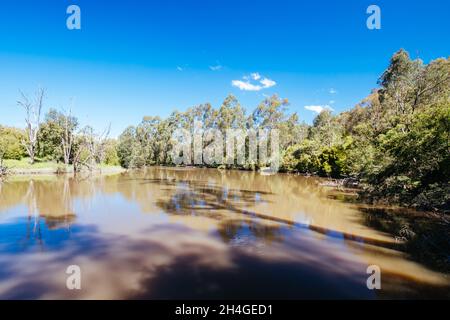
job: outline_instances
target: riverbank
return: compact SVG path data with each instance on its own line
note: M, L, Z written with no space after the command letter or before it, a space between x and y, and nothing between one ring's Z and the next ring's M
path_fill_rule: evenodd
M72 165L67 166L61 163L54 162L50 161L38 161L33 164L29 163L28 159L25 158L21 160L16 160L8 159L3 161L3 165L6 171L8 176L19 175L30 175L63 174L69 174L74 172ZM114 166L101 164L93 171L104 173L117 173L126 171L127 170L119 166Z
M270 172L262 168L256 172L262 175L270 175L283 174L322 178L321 186L335 189L339 191L347 190L351 190L351 196L345 197L341 194L338 196L339 200L348 201L348 202L400 208L416 210L424 212L431 212L446 216L450 213L444 206L442 209L436 208L424 208L414 204L403 203L392 197L383 197L368 190L370 186L354 178L343 178L339 179L323 177L318 175L304 174L297 172L290 171ZM29 164L28 159L26 158L20 160L4 160L3 164L8 176L21 175L34 175L69 174L73 173L73 166L66 166L60 163L53 162L37 161L34 165ZM125 172L129 170L120 166L115 166L100 164L95 171L96 173L109 174ZM166 168L194 169L207 168L200 166L174 166L160 165L158 166L150 166L145 168L157 167ZM230 167L218 167L214 169L221 170L254 171L249 169Z

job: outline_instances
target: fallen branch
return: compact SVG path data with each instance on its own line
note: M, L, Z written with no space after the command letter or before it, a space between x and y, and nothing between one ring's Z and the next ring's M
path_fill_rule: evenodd
M3 158L1 157L0 157L0 181L3 177L4 179L9 173L9 168L5 166L3 162Z

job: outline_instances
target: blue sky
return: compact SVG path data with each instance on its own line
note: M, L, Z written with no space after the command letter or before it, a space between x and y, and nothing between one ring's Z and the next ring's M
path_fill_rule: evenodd
M31 93L40 85L47 89L46 109L67 107L74 98L74 112L83 124L91 124L100 130L111 122L113 136L117 136L127 125L139 123L144 115L166 116L176 109L181 110L205 102L218 106L228 94L236 95L244 107L251 110L267 95L277 94L291 101L290 111L299 113L300 119L310 122L316 114L304 106L329 106L338 112L351 108L376 86L377 79L386 67L391 55L400 48L405 48L414 57L420 57L426 62L450 54L449 23L450 2L446 0L411 1L349 0L319 1L283 0L178 0L128 1L84 0L5 0L0 3L0 124L24 126L22 111L16 105L20 89ZM66 26L66 7L75 3L81 8L82 30L68 30ZM371 4L377 4L381 9L382 30L369 30L366 26L366 8Z

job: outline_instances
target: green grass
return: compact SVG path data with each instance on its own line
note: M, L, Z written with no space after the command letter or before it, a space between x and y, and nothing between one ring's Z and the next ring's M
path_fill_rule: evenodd
M59 166L56 162L52 161L42 161L39 159L35 159L35 163L31 166L29 158L24 158L20 160L16 160L6 159L4 161L4 165L10 169L55 169Z
M103 168L121 168L121 166L119 165L112 165L108 164L103 163L99 164L97 166L102 169Z
M24 158L20 160L5 159L2 164L8 168L8 169L13 170L26 170L47 169L56 170L59 168L64 167L64 163L58 163L54 161L46 161L39 159L35 158L35 162L32 166L30 163L29 158ZM120 166L108 165L103 163L98 165L98 168L103 169L120 169Z

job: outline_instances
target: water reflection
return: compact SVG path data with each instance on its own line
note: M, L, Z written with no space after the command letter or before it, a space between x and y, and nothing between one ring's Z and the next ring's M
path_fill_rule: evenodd
M396 235L396 223L373 210L333 199L328 190L320 186L317 179L286 175L264 176L247 172L198 169L173 169L153 168L145 171L80 179L69 177L28 177L14 178L0 186L0 298L263 298L368 298L383 297L404 298L449 297L449 274L444 256L448 247L440 246L438 264L427 263L427 259L410 252L419 249L423 252L424 239L414 246L408 245ZM65 289L65 268L71 264L79 264L83 272L83 290L74 292ZM375 292L366 288L366 267L371 264L379 264L383 273L383 290ZM441 236L447 226L442 226L440 239L448 244L448 235ZM430 227L426 234L431 234L434 229Z
M410 210L401 210L373 208L366 208L362 207L361 209L364 224L376 230L392 234L396 240L404 243L404 251L408 253L412 258L434 269L450 273L450 223L437 215L430 213L421 213Z

